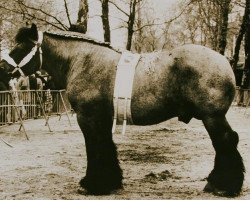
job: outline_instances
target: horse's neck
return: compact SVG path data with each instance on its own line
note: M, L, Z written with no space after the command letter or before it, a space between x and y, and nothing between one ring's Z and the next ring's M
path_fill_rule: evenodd
M109 62L106 60L110 60L114 59L117 60L116 57L120 58L119 57L119 53L116 52L107 47L99 46L96 44L92 44L88 42L81 41L68 39L59 39L55 38L45 35L43 47L43 55L44 59L43 68L51 75L52 75L56 83L57 87L66 88L68 72L76 61L82 63L79 65L78 63L77 67L85 68L85 61L90 59L90 56L93 60L92 65L99 65L101 64L94 60L100 60L100 55L103 62Z
M66 87L67 73L70 67L71 63L75 56L77 56L77 49L80 48L80 43L76 41L66 41L55 38L45 35L42 50L43 48L43 69L44 69L51 75L52 75L55 81L57 87L62 89Z

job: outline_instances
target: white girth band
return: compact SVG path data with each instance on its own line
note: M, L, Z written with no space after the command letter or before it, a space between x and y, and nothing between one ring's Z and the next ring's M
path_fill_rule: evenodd
M115 131L117 122L119 124L123 123L122 134L125 134L126 126L127 122L132 123L131 108L131 100L133 83L135 71L135 69L138 63L140 58L140 54L134 54L128 51L124 52L123 52L121 57L117 66L117 69L115 83L113 99L114 111L113 123L112 132L113 134Z

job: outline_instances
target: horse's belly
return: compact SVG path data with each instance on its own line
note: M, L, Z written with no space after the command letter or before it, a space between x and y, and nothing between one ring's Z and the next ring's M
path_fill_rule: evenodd
M157 96L151 95L142 95L141 93L140 97L136 97L132 98L131 107L131 114L133 122L136 125L149 125L159 123L167 120L173 117L177 116L175 106L160 98L157 98Z

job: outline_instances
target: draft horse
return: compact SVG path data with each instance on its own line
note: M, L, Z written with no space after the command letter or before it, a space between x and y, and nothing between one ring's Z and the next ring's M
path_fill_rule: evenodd
M245 168L240 154L236 148L239 140L238 135L230 126L225 116L233 100L235 93L235 80L233 72L229 63L225 57L210 49L203 46L189 44L167 51L148 54L143 54L136 68L133 87L131 109L132 118L135 125L149 125L159 123L174 117L178 117L180 121L187 123L193 118L201 120L210 136L216 155L213 169L207 178L207 184L204 189L205 191L228 196L234 196L239 195L243 184ZM54 79L57 87L66 89L71 104L77 115L77 121L84 135L87 155L87 165L86 176L80 181L80 185L93 195L106 194L122 187L122 181L123 177L117 156L117 150L112 138L113 96L114 85L116 73L116 66L122 54L105 43L98 42L83 35L69 32L43 32L43 42L38 44L39 38L37 27L33 24L31 28L21 28L16 36L16 46L8 55L18 64L36 46L42 49L42 66ZM22 68L25 74L30 74L39 69L41 61L37 50L32 57ZM14 67L2 60L0 67L7 69L9 73Z

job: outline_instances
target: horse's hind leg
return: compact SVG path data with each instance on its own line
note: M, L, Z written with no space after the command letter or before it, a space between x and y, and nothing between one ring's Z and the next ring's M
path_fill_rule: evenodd
M206 117L203 121L204 125L208 132L212 141L213 146L216 152L214 168L209 175L207 179L208 182L203 191L212 192L218 195L229 196L235 196L239 194L243 185L244 175L245 168L240 154L237 149L237 145L239 140L238 135L235 131L232 130L225 117L226 116L218 116L214 117Z
M109 116L110 110L106 109L103 103L95 102L93 104L84 106L83 109L84 111L80 113L77 113L77 117L78 123L84 135L87 155L87 167L86 176L80 181L80 185L84 188L91 194L99 195L108 194L112 191L118 189L122 187L122 171L118 163L116 147L112 139L111 126L112 128L112 116L113 115Z

